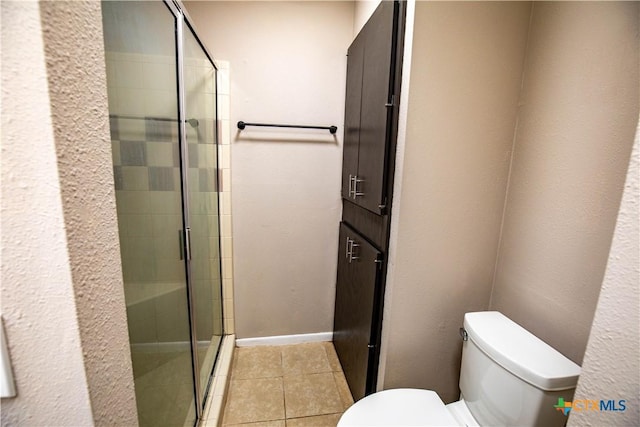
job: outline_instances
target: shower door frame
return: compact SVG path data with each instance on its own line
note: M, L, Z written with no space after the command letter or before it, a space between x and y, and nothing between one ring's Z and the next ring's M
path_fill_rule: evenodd
M200 365L198 359L198 348L196 324L196 315L193 278L190 257L190 214L189 207L188 154L186 126L186 89L184 73L184 38L185 30L190 30L192 34L215 70L214 91L215 114L214 127L215 142L214 147L217 152L219 138L217 126L218 116L217 93L217 77L218 69L211 54L201 41L198 36L192 21L181 2L177 0L162 0L176 18L176 48L177 52L176 63L177 70L179 141L182 200L182 210L184 235L182 240L185 263L191 343L191 350L194 381L194 397L196 409L196 425L202 418L205 403L210 389L212 373L208 375L208 384L203 394L200 382ZM220 180L216 179L216 196L219 200ZM219 203L217 203L217 214L219 230L220 209ZM212 369L217 361L220 348L219 345ZM216 151L216 171L219 166L219 159ZM218 237L218 253L221 254L220 239ZM224 337L224 322L222 322L222 334ZM220 293L222 293L222 281L220 281ZM220 273L221 269L220 261L218 261ZM221 318L224 319L224 313L221 312ZM222 304L219 309L223 310Z

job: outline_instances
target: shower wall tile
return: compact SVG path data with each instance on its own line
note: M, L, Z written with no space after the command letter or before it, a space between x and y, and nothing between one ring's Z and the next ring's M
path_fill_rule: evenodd
M218 97L218 118L225 119L229 119L230 117L230 102L229 95L223 94L219 94Z
M122 183L122 190L141 191L149 191L149 177L147 172L148 168L143 166L121 166L120 168L123 182Z
M188 156L188 167L191 168L197 168L199 165L199 153L198 144L196 143L189 143L187 144ZM191 139L195 141L197 139Z
M116 191L116 201L118 214L140 214L151 213L151 201L150 199L151 193L130 191Z
M176 89L175 64L171 63L166 63L160 62L156 57L151 60L148 58L143 58L143 72L145 76L144 87L149 89L166 90L172 91L176 94Z
M181 214L181 197L179 192L152 191L147 193L146 194L149 200L149 207L151 213L158 214Z
M199 162L200 167L212 168L216 167L216 153L215 149L211 145L205 144L198 144L197 146Z
M130 61L120 61L117 68L118 70L118 86L125 88L143 89L145 82L145 77L143 69L143 64L140 56L140 60Z
M230 258L232 257L233 245L233 239L230 237L225 237L221 238L221 243L222 257L225 258Z
M221 232L221 236L225 237L226 236L231 236L232 234L232 222L231 215L222 215L221 218L221 225L222 223Z
M216 192L217 190L216 186L217 176L216 178L217 173L216 169L212 168L202 168L198 169L199 173L199 192Z
M172 192L177 189L174 186L174 167L163 167L154 166L146 168L148 172L148 177L149 189L152 191L170 191Z
M231 213L230 194L228 191L224 191L225 187L224 184L225 180L221 178L221 188L222 192L220 194L220 214L223 215L230 215Z
M144 121L145 129L145 140L152 142L173 142L177 140L177 133L174 134L174 128L171 121L163 120L159 120L149 117ZM162 116L158 116L158 118L162 118ZM172 117L171 115L166 117Z
M231 173L230 169L222 169L221 180L221 188L225 189L230 188L231 178ZM230 193L231 192L227 191L225 193L229 199L227 206L229 210L228 212L222 212L225 214L230 214Z
M146 143L143 141L132 141L120 140L120 158L122 166L145 166L147 163L147 158Z
M175 230L175 236L176 242L178 239L178 234L182 227L182 219L181 215L175 214L155 214L151 216L151 220L152 232L154 236L159 236L167 233L167 230ZM176 245L177 248L177 242Z
M152 256L160 263L177 259L180 257L180 252L179 237L178 233L170 234L166 232L158 236L154 236L152 242L153 246Z
M222 145L220 146L219 147L219 156L220 168L225 169L230 169L231 165L231 160L230 162L231 154L230 145Z
M112 141L119 141L120 138L119 133L119 119L115 117L111 117L109 118L110 126L110 137Z
M119 140L146 141L146 132L145 123L143 120L120 117L116 118L118 127L118 132Z
M177 144L171 144L164 142L146 142L147 157L148 165L152 166L179 167L179 156Z
M113 168L114 178L114 185L116 190L122 190L124 189L123 180L122 167L120 166L115 166L115 164Z
M114 166L119 166L121 165L120 146L120 141L116 140L112 140L112 159Z
M140 215L126 215L125 220L127 224L127 230L128 236L135 237L151 237L153 234L152 224L151 219L153 215L144 214Z
M229 95L229 86L230 88L229 79L229 72L228 68L219 68L218 73L218 87L217 87L219 95Z
M222 249L222 270L223 284L224 322L225 332L229 334L235 334L235 327L233 305L233 253L232 238L231 173L231 135L230 112L230 65L228 61L215 61L218 69L217 77L217 101L218 107L216 124L219 138L218 157L221 224L220 232Z
M144 114L152 117L175 118L177 117L177 111L176 90L166 90L144 89L145 97L143 105L144 110Z
M118 106L118 110L119 114L136 116L144 113L145 107L145 102L147 91L143 89L128 88L120 86L117 90Z
M233 279L233 267L231 258L223 258L223 264L222 262L223 270L223 279Z
M219 126L221 135L227 135L226 137L222 138L221 139L221 144L224 145L229 145L230 143L230 120L228 119L220 119L219 121L220 125Z
M155 270L156 276L158 279L160 281L168 283L182 283L185 279L185 272L184 261L175 258L173 259L165 259L160 262L156 263ZM177 234L176 237L177 240Z

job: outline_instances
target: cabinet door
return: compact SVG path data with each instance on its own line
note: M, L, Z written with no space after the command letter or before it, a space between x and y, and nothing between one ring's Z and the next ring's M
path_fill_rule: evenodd
M345 113L345 131L343 161L342 196L377 214L381 213L381 205L385 204L385 175L391 114L391 103L393 88L393 76L395 39L394 34L398 11L398 2L385 2L380 4L372 16L349 48L348 56Z
M353 182L352 178L357 174L358 166L358 156L360 132L360 117L362 86L362 80L364 60L364 38L359 36L354 41L348 50L347 69L347 81L345 105L344 137L343 154L342 198L353 198Z
M390 105L393 87L392 82L392 59L395 2L389 2L383 1L367 23L362 34L365 38L364 72L363 70L360 122L360 137L357 179L357 189L360 196L356 196L356 203L372 212L380 213L380 205L384 204L385 176L385 160L387 153L388 130L390 126L391 110Z
M334 344L348 384L355 400L360 399L373 390L367 390L368 377L377 373L370 371L371 357L374 353L371 340L375 297L378 291L379 281L379 265L381 258L380 252L351 228L341 222L340 229L340 250L338 256L338 275L337 279L334 326Z

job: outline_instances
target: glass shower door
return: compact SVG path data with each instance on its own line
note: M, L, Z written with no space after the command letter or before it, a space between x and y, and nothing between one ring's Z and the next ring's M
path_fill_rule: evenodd
M186 131L188 174L189 211L188 215L191 232L191 251L190 272L195 308L194 317L199 375L198 387L202 402L205 400L209 379L212 372L223 333L222 322L222 309L218 204L218 183L216 125L216 69L209 57L194 35L189 25L184 25L183 36L185 97L184 107L186 120L198 126L186 126Z
M186 265L180 240L184 224L181 174L179 110L178 103L177 43L176 32L179 22L175 14L163 2L108 2L102 2L115 188L125 293L139 422L140 426L194 426L196 419L195 379L192 355Z

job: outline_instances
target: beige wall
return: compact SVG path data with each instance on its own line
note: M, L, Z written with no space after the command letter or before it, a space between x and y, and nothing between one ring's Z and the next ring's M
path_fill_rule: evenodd
M17 386L17 398L2 400L2 423L21 425L108 425L137 424L123 296L108 129L106 92L100 4L93 2L2 2L2 129L2 307Z
M2 42L2 226L2 311L18 394L16 398L2 399L2 425L27 425L64 424L89 425L93 424L86 376L83 368L81 342L76 316L60 193L43 49L39 10L37 2L1 2Z
M604 399L627 400L627 409L623 412L613 413L593 411L571 411L569 421L569 426L623 426L634 425L640 418L640 407L637 402L640 391L638 377L640 370L640 314L639 310L640 294L640 268L639 264L640 254L640 125L636 131L635 145L627 175L624 193L618 217L611 250L586 351L575 399Z
M638 2L547 2L534 4L514 155L505 211L501 244L490 308L501 311L579 364L582 360L604 274L638 116L639 73Z
M217 59L229 61L230 75L230 120L234 136L231 147L235 310L235 325L238 338L324 332L332 331L338 226L341 211L340 190L346 61L346 51L352 39L353 21L353 2L188 2L186 6L203 41ZM251 122L336 125L339 129L335 138L327 132L252 128L236 134L235 123L240 120Z
M366 23L382 0L356 0L354 7L354 16L353 35L354 39Z
M502 311L577 362L581 362L601 285L638 115L638 3L510 3L417 3L413 32L406 35L414 43L404 69L410 73L409 84L403 83L401 107L407 114L406 124L401 122L397 165L379 388L416 387L435 389L445 401L457 400L460 351L458 332L465 311L493 309Z
M407 108L406 133L397 154L398 164L392 216L393 220L383 332L383 388L418 387L436 390L445 401L452 401L458 398L457 385L461 345L457 332L466 311L486 310L489 303L510 159L530 12L530 3L468 3L416 2L411 62L403 64L405 69L410 68L410 79Z

